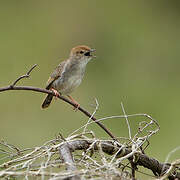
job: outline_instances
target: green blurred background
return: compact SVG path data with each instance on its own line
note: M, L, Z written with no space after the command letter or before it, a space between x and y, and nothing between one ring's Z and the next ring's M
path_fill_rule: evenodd
M38 67L32 72L30 79L25 79L18 84L23 85L27 85L41 87L45 87L46 81L52 71L60 61L68 57L70 49L74 46L84 44L96 49L97 58L88 64L83 83L72 95L84 108L93 113L94 107L90 106L94 103L94 98L97 98L100 106L96 114L97 118L108 116L122 114L120 103L123 102L125 109L128 114L139 113L145 113L149 114L159 122L161 129L157 135L153 136L150 140L150 145L147 151L148 154L164 161L168 153L179 145L180 109L180 13L180 1L115 1L95 0L87 1L79 0L73 1L61 0L48 1L44 0L34 1L36 0L27 1L16 0L12 1L0 1L0 87L5 86L12 82L19 76L26 72L33 64L37 63ZM22 148L33 146L38 146L51 139L60 132L66 137L70 133L84 124L89 119L80 112L74 112L70 106L59 100L55 102L46 111L40 108L44 95L40 93L21 91L8 91L0 94L0 138ZM128 132L125 120L119 119L113 119L102 122L117 136L128 136ZM94 131L98 137L108 137L97 125L93 125L89 128ZM131 118L130 121L133 133L135 131L139 120ZM176 152L169 160L173 160L179 157L180 152Z

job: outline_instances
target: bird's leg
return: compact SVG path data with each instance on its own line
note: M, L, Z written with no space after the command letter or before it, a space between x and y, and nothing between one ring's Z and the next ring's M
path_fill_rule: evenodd
M73 109L77 111L80 106L80 104L76 101L69 95L67 95L70 100L77 106L73 108Z
M56 99L60 96L60 93L56 90L53 88L49 89L54 92L55 96L55 100Z

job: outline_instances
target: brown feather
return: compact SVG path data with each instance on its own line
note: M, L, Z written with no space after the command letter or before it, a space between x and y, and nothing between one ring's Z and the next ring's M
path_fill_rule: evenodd
M51 88L54 81L58 79L61 75L62 72L64 68L64 66L66 62L67 61L62 61L55 69L54 71L49 78L47 82L46 89L50 89Z
M53 95L52 94L48 94L43 102L41 107L44 109L48 107L49 107L50 104L53 98Z

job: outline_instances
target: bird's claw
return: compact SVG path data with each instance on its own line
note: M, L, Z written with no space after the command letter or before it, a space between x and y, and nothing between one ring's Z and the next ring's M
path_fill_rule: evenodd
M77 107L73 107L73 109L75 112L79 109L80 105L80 104L76 102L75 105Z
M50 89L54 92L55 96L55 100L56 99L60 96L60 93L56 90L52 88Z

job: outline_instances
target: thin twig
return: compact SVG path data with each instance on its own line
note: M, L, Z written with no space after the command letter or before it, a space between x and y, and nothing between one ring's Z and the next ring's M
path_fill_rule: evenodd
M164 164L168 164L167 163L171 155L180 150L180 146L177 147L168 153L168 154L164 163ZM162 174L164 170L164 166L162 169Z
M170 169L167 169L166 173L160 178L156 180L163 180L167 178L169 176L174 174L175 177L176 173L175 171L178 165L179 167L180 163L180 159L175 160L177 161L172 162L169 168Z
M152 121L148 123L146 123L147 125L145 128L144 126L142 130L141 131L141 132L151 124L155 123L154 124L156 125L157 129L156 129L153 131L152 131L150 135L147 136L149 137L158 132L160 128L160 127L156 120L154 120L151 116L147 114L140 113L138 114L132 114L124 116L125 115L118 115L105 117L98 119L94 122L90 122L85 125L84 125L72 132L69 136L71 136L75 133L76 133L86 126L87 125L97 122L98 122L110 119L119 119L119 118L123 119L127 117L137 117L139 116L146 117ZM135 139L139 133L139 131L134 137L133 139Z
M125 117L128 128L129 135L130 141L132 139L131 136L131 130L130 126L127 115L126 114L122 101L121 103L121 107Z
M83 132L84 133L85 133L88 125L91 119L95 114L99 106L99 104L96 98L95 99L96 106L94 111L91 116L88 120L86 124L85 125Z
M19 81L24 78L29 78L30 76L30 72L31 74L32 70L38 65L36 64L31 67L31 68L26 74L19 77L13 82L11 86L14 87L17 83Z

